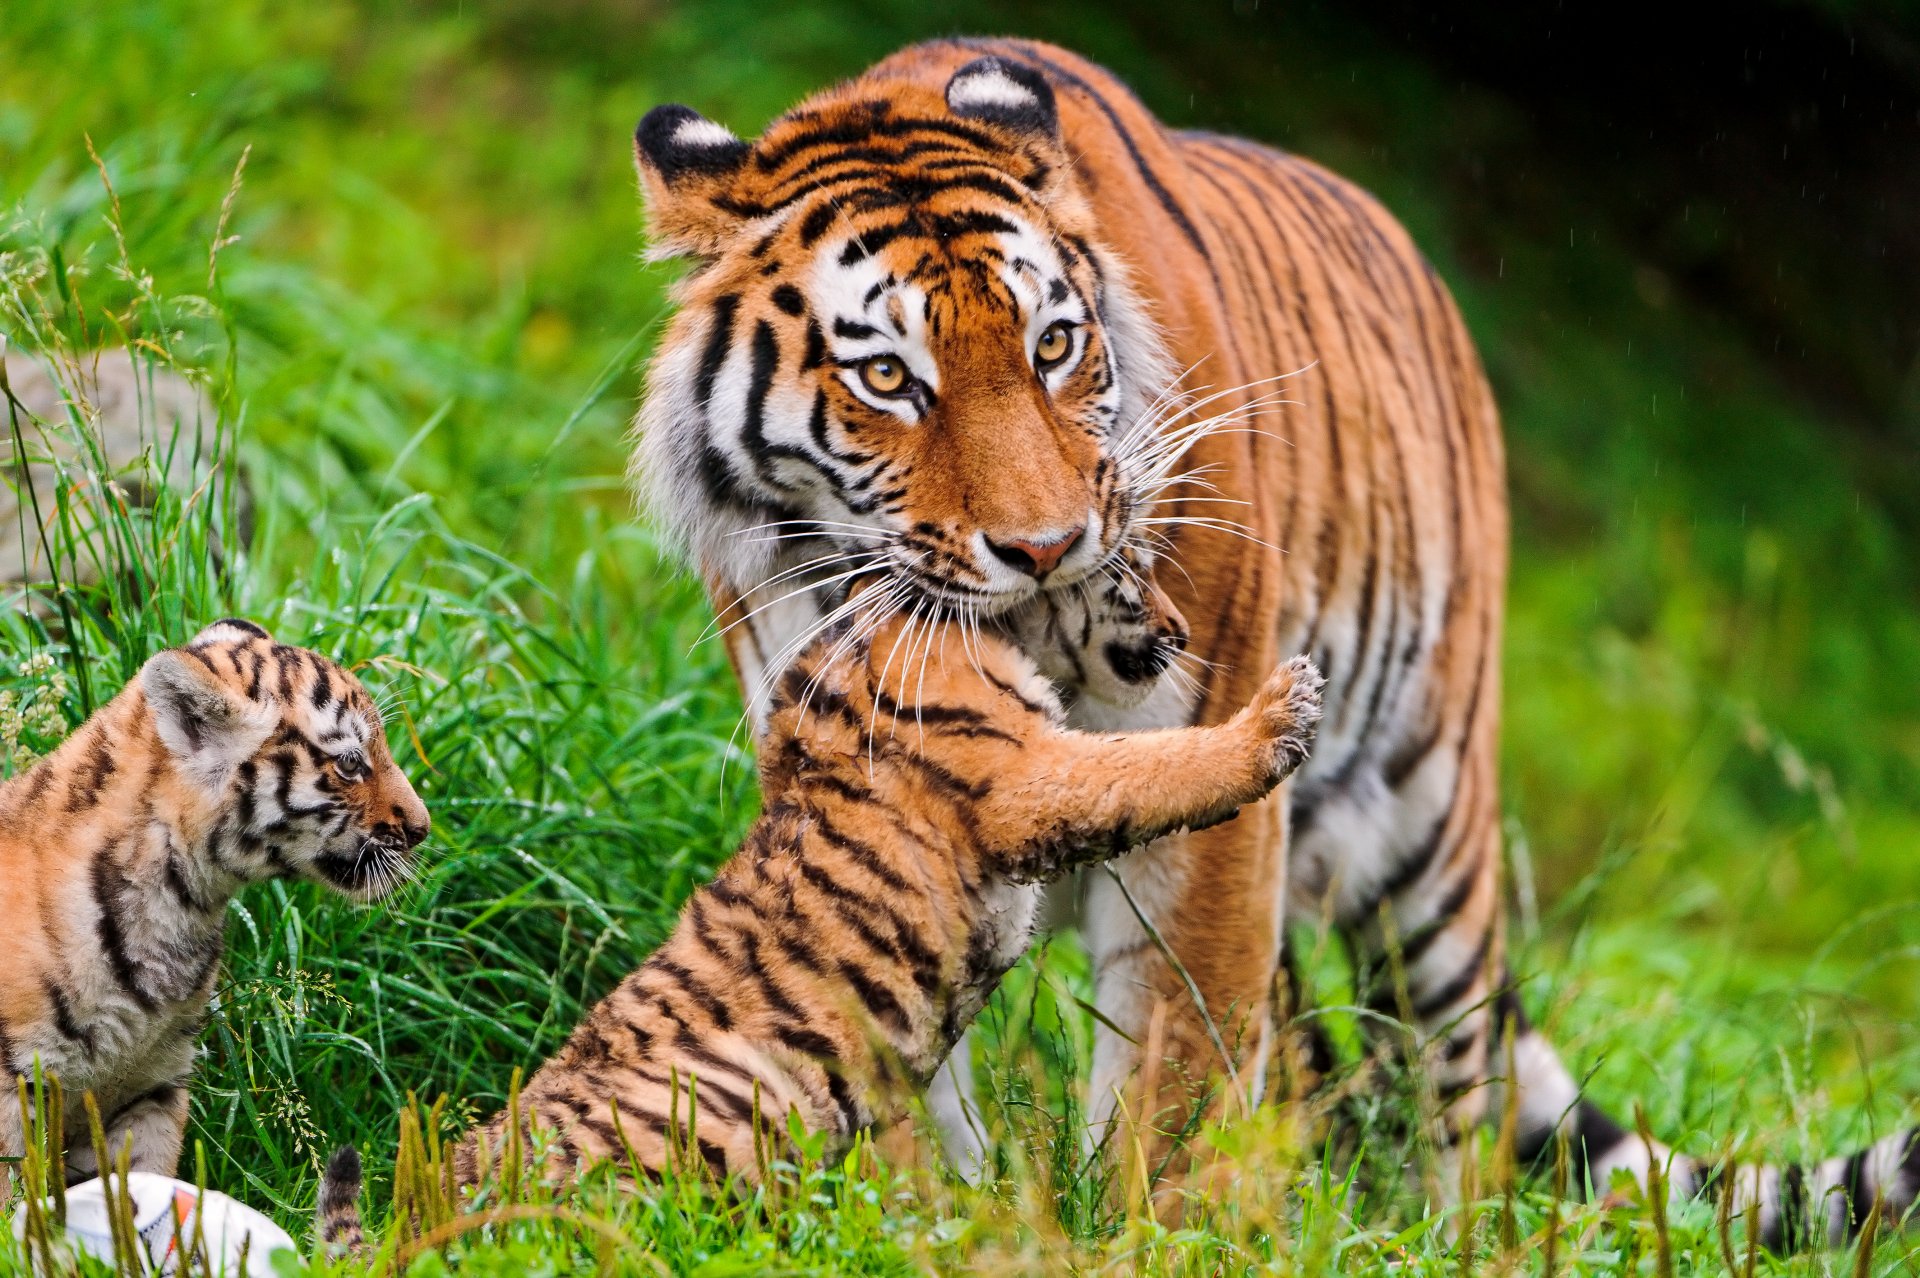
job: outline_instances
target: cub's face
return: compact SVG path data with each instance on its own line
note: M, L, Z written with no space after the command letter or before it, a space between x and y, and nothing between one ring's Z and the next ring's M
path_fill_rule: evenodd
M996 628L1025 652L1045 676L1077 697L1086 697L1117 709L1129 709L1145 701L1188 646L1188 628L1184 617L1156 583L1139 555L1128 551L1116 559L1112 570L1072 589L1044 592L1000 618Z
M429 833L427 810L391 756L376 707L355 676L314 651L275 644L264 630L245 621L229 620L212 625L183 648L158 653L143 668L140 679L163 747L176 759L179 775L216 808L206 850L216 867L243 881L285 876L310 878L363 902L381 898L412 875L415 849Z
M980 617L1001 616L1045 594L1070 611L1080 589L1097 590L1171 461L1152 444L1152 401L1166 381L1165 356L1074 186L1049 87L1034 71L991 57L958 71L944 91L904 84L884 98L828 97L782 119L751 145L682 107L660 108L641 122L639 156L656 247L700 260L680 292L681 308L653 365L640 421L643 463L658 513L693 545L706 576L744 594L792 570L781 591L846 572L882 570L898 584L901 605L931 603Z

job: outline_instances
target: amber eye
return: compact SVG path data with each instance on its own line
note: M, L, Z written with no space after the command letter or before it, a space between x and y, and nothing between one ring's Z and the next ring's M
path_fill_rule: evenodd
M877 394L885 396L896 396L902 394L907 387L910 380L904 363L896 357L889 355L881 355L865 361L860 367L862 380L867 388Z
M351 749L336 756L332 762L335 770L342 780L352 782L362 778L368 773L368 765L365 755L357 749Z
M1035 345L1035 362L1038 367L1045 368L1056 365L1066 358L1072 347L1071 330L1065 322L1056 322L1043 331Z

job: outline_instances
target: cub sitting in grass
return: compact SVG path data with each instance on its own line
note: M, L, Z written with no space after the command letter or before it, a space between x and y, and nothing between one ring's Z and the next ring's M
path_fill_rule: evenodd
M863 610L859 598L780 680L760 749L764 811L739 852L691 899L667 943L594 1008L557 1055L535 1074L521 1095L523 1122L551 1133L547 1173L562 1179L583 1162L609 1158L656 1173L685 1156L703 1160L716 1176L756 1177L767 1153L784 1150L789 1115L842 1146L862 1130L901 1118L1005 973L1029 947L1041 885L1075 867L1115 856L1175 829L1218 823L1266 794L1305 758L1319 714L1320 675L1304 657L1280 667L1243 711L1222 725L1105 736L1067 730L1055 691L1016 647L948 622ZM455 1152L455 1175L471 1184L500 1163L507 1117L494 1118ZM1132 621L1157 642L1174 643L1182 631L1143 609Z
M390 755L376 708L356 677L315 652L275 644L264 630L244 620L226 620L151 658L133 681L54 752L0 787L0 912L8 931L7 959L0 966L0 1053L9 1092L38 1066L75 1098L66 1108L67 1174L73 1182L98 1173L79 1092L93 1091L113 1155L131 1140L131 1170L173 1175L181 1150L194 1045L217 977L228 901L244 884L280 877L308 877L362 901L380 898L411 873L413 850L428 834L429 814ZM12 1096L0 1100L0 1156L23 1153L22 1117Z

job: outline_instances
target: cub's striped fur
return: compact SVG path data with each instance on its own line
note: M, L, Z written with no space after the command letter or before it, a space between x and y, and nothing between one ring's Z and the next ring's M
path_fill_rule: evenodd
M173 1175L181 1148L194 1046L219 970L228 900L245 884L281 877L310 878L359 900L376 900L404 878L429 827L428 813L389 753L377 711L356 677L315 652L279 645L250 621L226 620L151 658L132 682L55 751L0 788L0 913L8 928L7 958L0 966L0 1056L10 1097L17 1077L40 1067L67 1090L67 1174L76 1181L98 1173L79 1092L93 1090L115 1156L131 1140L131 1170ZM0 1155L22 1154L21 1114L12 1099L0 1103Z
M825 624L840 576L879 568L899 586L901 608L994 619L1097 582L1126 544L1151 545L1171 566L1159 576L1191 622L1197 682L1118 709L1082 688L1070 711L1079 725L1146 727L1221 721L1286 654L1307 652L1327 675L1327 718L1315 753L1283 795L1224 827L1160 842L1120 868L1132 898L1096 875L1077 894L1101 1014L1090 1094L1102 1100L1159 1079L1126 1109L1178 1130L1220 1038L1245 1054L1236 1074L1256 1096L1271 1072L1284 922L1330 922L1346 936L1384 1014L1409 1019L1444 1106L1431 1135L1444 1148L1493 1105L1513 1023L1521 1141L1537 1149L1570 1131L1600 1185L1617 1169L1644 1176L1648 1151L1581 1101L1574 1077L1518 1011L1504 944L1497 748L1507 517L1498 415L1470 337L1446 289L1401 228L1372 198L1313 163L1243 139L1166 128L1107 71L1056 47L1014 40L946 40L913 47L799 105L750 142L678 105L650 112L635 139L654 251L697 259L649 373L636 462L659 519L685 541L724 621L741 685L763 718L779 673ZM1878 1194L1898 1213L1920 1190L1920 1157L1904 1133L1853 1159L1743 1179L1738 1206L1758 1200L1763 1233L1786 1239L1804 1188L1834 1235ZM965 1071L947 1071L937 1107L966 1158ZM1137 1069L1157 1004L1180 1069ZM1705 1183L1701 1167L1680 1159L1668 1182L1683 1191ZM1177 972L1135 916L1136 903L1181 962Z
M1303 657L1283 666L1259 687L1250 705L1218 727L1097 736L1067 730L1054 691L1015 648L944 622L918 626L895 613L828 636L780 679L761 746L764 813L737 854L691 899L668 941L591 1012L559 1053L533 1076L521 1096L528 1125L552 1131L550 1171L564 1176L582 1159L634 1159L649 1172L669 1166L674 1141L718 1175L756 1176L763 1158L785 1148L788 1114L839 1142L900 1117L1031 938L1042 885L1074 866L1112 857L1175 828L1216 824L1263 796L1304 758L1317 719L1320 678ZM502 1114L461 1147L455 1169L469 1183L501 1158ZM927 650L926 662L903 660L909 645Z

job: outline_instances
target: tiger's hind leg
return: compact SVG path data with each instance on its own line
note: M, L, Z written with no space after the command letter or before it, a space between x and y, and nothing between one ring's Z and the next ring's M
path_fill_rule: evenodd
M1441 824L1437 845L1426 870L1381 902L1372 920L1356 920L1352 932L1371 976L1366 998L1371 1010L1403 1026L1401 1048L1412 1065L1421 1122L1437 1156L1435 1170L1441 1192L1451 1199L1462 1193L1460 1146L1481 1122L1499 1122L1497 1083L1503 1069L1501 1019L1513 1006L1501 993L1505 960L1499 825L1469 804L1459 805Z

